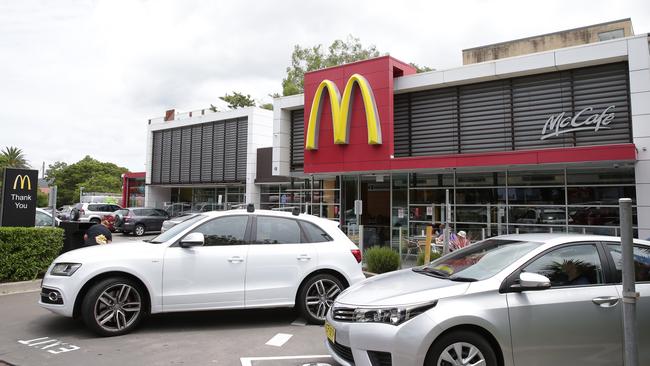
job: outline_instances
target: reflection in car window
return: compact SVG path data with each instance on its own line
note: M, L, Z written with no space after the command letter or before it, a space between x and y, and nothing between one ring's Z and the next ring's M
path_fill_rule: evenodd
M494 239L488 239L454 252L433 262L424 268L423 272L432 272L451 279L460 278L464 278L476 280L482 280L491 277L499 272L515 261L539 246L542 243L534 242L526 242L514 240Z
M305 231L308 237L310 242L314 243L323 242L333 241L332 237L324 231L314 224L306 221L301 221L301 225Z
M650 281L650 248L648 247L634 246L633 250L633 254L635 270L635 282L643 282ZM621 244L608 244L609 251L614 261L617 270L616 281L618 283L622 282L622 271L623 265Z
M193 232L202 233L205 239L204 246L235 245L246 244L245 238L248 216L239 215L237 216L232 216L220 217L207 222L192 231Z
M154 244L166 242L196 223L201 220L207 217L203 215L197 215L192 217L174 226L168 230L162 233L148 242Z
M591 244L580 244L556 249L542 256L526 267L523 271L541 274L549 278L553 287L588 285L599 284L603 283L603 274L600 259L595 245Z
M276 244L297 243L301 243L300 234L300 228L296 220L275 217L259 216L257 218L256 243L261 244Z

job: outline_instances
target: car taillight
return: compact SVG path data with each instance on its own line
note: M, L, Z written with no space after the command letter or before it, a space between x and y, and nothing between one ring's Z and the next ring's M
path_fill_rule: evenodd
M358 263L361 263L362 259L362 255L360 250L358 249L352 249L351 252L352 254L355 258Z
M81 216L85 215L85 210L84 209L80 209L79 211L80 215L83 215Z

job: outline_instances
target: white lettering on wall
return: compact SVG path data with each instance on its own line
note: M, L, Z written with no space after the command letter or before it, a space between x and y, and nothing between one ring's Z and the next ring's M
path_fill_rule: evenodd
M595 113L590 115L582 121L577 120L582 116L594 111L592 107L588 107L581 110L572 117L563 112L556 115L551 115L544 125L542 132L541 140L558 136L562 134L578 131L583 131L588 130L596 132L602 129L611 129L607 126L613 121L615 114L612 110L616 107L613 105L608 107L601 113Z

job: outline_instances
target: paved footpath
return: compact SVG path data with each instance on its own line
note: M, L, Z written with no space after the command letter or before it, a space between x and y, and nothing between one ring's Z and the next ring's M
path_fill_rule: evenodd
M288 309L202 312L168 314L152 316L133 333L119 337L101 338L88 331L81 322L53 314L37 305L38 291L0 296L0 364L27 365L90 365L94 366L109 365L194 365L267 366L338 365L327 354L323 343L324 332L321 326L307 326L295 316L294 312Z

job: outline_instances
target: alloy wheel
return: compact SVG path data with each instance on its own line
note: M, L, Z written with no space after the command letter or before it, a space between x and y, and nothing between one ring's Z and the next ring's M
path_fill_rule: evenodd
M95 302L94 311L95 322L102 328L107 331L115 332L130 326L137 320L142 308L142 304L140 295L134 287L126 284L115 284L104 290Z
M462 342L456 342L445 348L438 358L436 365L439 366L486 366L486 359L478 348L470 343Z
M333 303L336 297L342 291L338 284L331 280L327 279L320 279L311 285L308 290L305 298L306 308L312 316L320 320L325 320L326 315Z
M143 226L139 225L135 227L135 234L138 236L142 236L144 234L145 230Z

